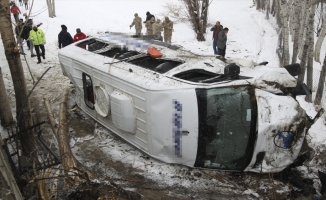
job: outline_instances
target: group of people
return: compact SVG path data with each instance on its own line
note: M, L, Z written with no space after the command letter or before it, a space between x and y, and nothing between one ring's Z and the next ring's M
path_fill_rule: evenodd
M58 36L59 49L64 48L64 47L80 40L82 40L86 38L87 37L83 32L82 33L80 28L78 28L76 29L76 33L72 39L72 37L68 31L67 32L67 27L65 25L61 25L62 30L61 31ZM82 46L82 48L86 49L86 46Z
M21 12L18 6L12 1L11 0L10 5L11 6L10 10L14 17L16 22L17 23L19 19L19 14L21 14ZM24 0L25 9L27 10L28 8L28 0ZM19 0L20 4L20 6L23 6L22 0Z
M223 27L218 20L216 23L210 30L213 31L213 46L214 54L219 56L217 57L224 60L225 59L226 45L227 40L227 36L229 29L227 28L223 28Z
M25 26L23 19L18 19L20 12L19 8L14 4L16 3L11 2L11 12L13 13L15 20L17 24L15 31L19 45L20 52L22 55L26 55L23 50L23 41L26 40L28 48L31 52L31 57L37 56L38 61L37 64L41 63L41 55L44 60L45 58L45 50L44 45L46 42L46 38L44 32L38 27L43 24L33 25L33 19L28 19ZM148 12L146 14L146 19L143 23L145 23L146 31L146 35L152 35L156 36L159 40L163 41L163 38L161 34L162 30L164 37L164 42L171 44L171 41L173 29L173 22L168 18L170 17L165 17L165 20L161 23L160 19L155 20L155 16ZM210 30L213 31L213 46L214 54L218 56L221 59L225 59L226 44L227 40L227 36L229 29L222 26L218 20L216 23ZM61 25L61 31L58 36L58 41L60 49L72 43L86 38L86 35L77 27L76 32L73 39L67 29L66 25ZM135 12L133 21L130 26L130 28L135 26L136 31L136 35L140 35L142 29L142 19ZM35 47L36 55L32 52ZM28 2L28 0L24 0L24 4ZM86 46L82 46L82 48L86 48Z
M22 19L20 19L17 24L15 28L15 32L17 37L17 41L19 45L20 54L25 55L23 48L23 42L25 39L28 47L28 50L32 51L31 52L31 56L32 58L36 56L37 56L38 61L37 64L41 63L41 56L44 60L45 58L45 48L44 46L46 42L46 37L44 33L41 28L38 28L43 24L34 25L32 19L28 19L25 24ZM69 32L67 32L67 28L65 25L61 25L61 29L62 29L58 36L59 47L60 49L72 43L86 38L86 35L78 28L76 29L76 33L73 39ZM36 55L33 52L34 48L36 52ZM81 48L85 48L87 47L83 47Z
M146 19L143 23L145 23L146 31L146 35L154 35L158 37L156 38L162 41L163 41L163 39L161 33L163 29L164 37L164 42L171 43L172 34L173 30L173 22L167 17L165 17L165 20L161 23L160 19L155 20L155 16L153 15L149 12L147 12L146 15ZM229 29L227 28L223 28L223 27L218 20L216 23L210 30L213 31L213 45L214 55L217 55L218 58L225 60L226 44L227 40L227 36ZM135 26L136 31L136 35L140 35L141 33L142 27L142 21L141 17L139 17L137 13L135 13L134 18L130 26L130 28L134 26Z
M164 38L164 42L171 43L173 28L173 22L168 18L170 17L165 17L165 19L161 24L161 22L160 18L155 20L155 16L153 15L149 12L147 12L146 15L146 19L143 23L145 24L146 30L146 35L153 35L157 37L157 39L163 41L163 37L162 37L161 33L163 30ZM138 13L135 13L134 16L133 22L131 23L130 28L134 26L135 26L136 31L136 35L140 35L141 34L142 26L142 21L141 17L138 16Z
M39 56L38 57L39 64L41 61L40 56L42 55L43 59L45 59L45 51L44 46L46 38L42 30L38 27L42 25L42 23L38 24L39 25L34 25L32 19L28 19L24 24L23 19L19 19L15 28L15 32L17 37L17 40L19 44L20 54L25 55L23 48L23 42L25 39L28 47L28 48L31 52L31 57ZM34 48L37 54L36 56L33 52L33 50ZM40 54L40 50L41 48L42 52Z

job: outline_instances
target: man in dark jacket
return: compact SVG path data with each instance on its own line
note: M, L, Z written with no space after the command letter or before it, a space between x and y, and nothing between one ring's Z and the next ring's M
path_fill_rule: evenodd
M218 37L219 33L223 31L223 26L219 24L221 23L218 20L216 23L210 30L213 31L213 46L214 54L217 55L219 54L217 46Z
M155 21L155 16L151 14L149 14L151 13L147 11L146 16L146 20L142 23L145 23L150 20L152 19L153 16Z
M221 59L225 59L226 45L227 40L227 36L229 29L227 28L225 28L219 33L218 38L217 44L218 50L218 52L220 56L219 58Z
M59 49L60 49L68 45L73 43L73 39L69 32L67 32L67 27L65 25L61 25L62 30L58 35Z
M25 33L23 29L23 19L20 19L18 22L16 28L15 26L15 30L17 41L17 42L19 45L20 54L25 55L27 54L24 53L23 46L23 41L25 37L24 35Z

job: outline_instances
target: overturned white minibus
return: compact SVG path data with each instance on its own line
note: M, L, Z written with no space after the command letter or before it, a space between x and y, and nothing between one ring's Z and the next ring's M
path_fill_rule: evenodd
M152 157L165 162L182 164L192 167L236 171L248 171L266 173L281 171L296 159L300 151L307 128L308 119L305 112L293 97L298 93L297 80L291 75L296 75L297 66L290 66L286 68L269 67L255 64L225 63L213 56L201 56L187 51L183 48L143 37L130 37L123 35L109 33L99 37L90 37L82 41L67 46L59 51L59 58L63 72L71 81L74 85L76 90L76 102L81 109L104 126L122 138Z

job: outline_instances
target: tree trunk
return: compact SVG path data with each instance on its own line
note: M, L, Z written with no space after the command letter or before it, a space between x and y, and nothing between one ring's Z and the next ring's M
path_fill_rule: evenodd
M293 42L293 47L292 62L291 62L292 64L296 63L297 58L298 54L298 51L299 41L298 41L300 29L300 18L298 17L300 12L301 12L302 6L301 2L298 0L296 0L294 3L294 13L293 25L293 36L292 34Z
M299 40L298 48L299 46L299 51L298 53L300 61L302 58L302 53L303 47L305 43L303 42L307 39L303 36L307 35L304 33L307 31L308 23L309 15L308 17L309 9L309 0L304 0L306 1L302 1L303 6L302 7L301 17L301 22L299 35L298 42Z
M280 6L280 11L282 18L282 23L283 27L282 31L283 43L283 51L282 62L283 66L288 65L289 65L289 28L288 30L289 25L286 14L288 10L286 2L286 0L280 0L279 4Z
M208 12L209 4L209 0L203 0L202 3L202 10L201 14L202 18L201 16L202 24L202 32L205 33L206 33L207 22Z
M261 1L260 0L256 0L256 10L261 10Z
M70 140L68 129L69 129L68 124L67 102L68 98L68 89L65 89L63 95L60 105L59 112L59 124L57 132L57 138L59 146L62 164L63 168L64 168L65 174L67 177L66 179L67 183L74 184L82 181L81 177L75 176L72 177L68 175L72 173L70 172L75 172L75 174L81 174L78 172L82 171L84 176L86 173L88 177L92 177L93 176L91 172L86 169L82 164L80 164L74 156L72 152L69 144Z
M0 115L1 125L5 126L11 124L13 121L13 117L12 115L11 108L7 95L4 83L3 78L1 67L0 68L0 105Z
M319 80L318 86L315 99L314 102L315 105L321 105L321 100L323 96L324 87L325 83L326 73L326 53L325 56L324 61L320 75Z
M53 18L53 14L52 11L53 11L52 7L51 0L47 0L48 12L50 18Z
M32 122L30 103L27 97L28 92L26 86L23 68L20 58L19 50L16 42L14 36L11 21L9 1L5 0L0 0L0 31L3 44L5 52L6 58L8 62L12 78L15 92L16 102L16 106L17 122L19 127L21 131L26 129ZM22 111L20 115L21 109Z
M68 89L64 89L63 97L60 104L59 113L59 127L57 132L58 138L58 142L60 150L60 153L62 161L62 165L64 169L65 173L66 176L69 177L68 174L70 171L74 171L74 168L77 168L77 161L73 155L69 144L70 138L69 139L68 126L67 102L68 96ZM66 181L71 182L71 179Z
M262 10L265 10L265 0L261 0L261 6Z
M53 17L56 17L55 4L55 0L52 0L52 9Z
M184 3L188 12L188 16L192 29L195 31L197 40L200 41L205 41L204 32L204 28L206 31L207 17L208 7L209 5L208 0L201 0L203 1L195 0L184 0Z
M266 13L266 17L264 18L269 19L270 5L270 0L267 0L267 4Z
M297 82L301 84L303 83L305 75L306 67L307 53L309 45L308 44L304 44L302 57L300 65L301 65L301 72L302 72L298 77L298 78Z
M55 4L54 0L46 0L47 2L49 17L51 18L55 17L55 6L54 8Z
M314 44L314 24L315 12L316 4L312 4L314 5L311 5L311 9L309 15L309 19L308 28L307 32L306 39L308 39L309 45L308 50L308 54L307 73L307 84L308 88L312 89L313 87L313 62ZM312 95L306 95L306 96L305 100L308 102L312 102Z
M273 0L271 9L271 13L274 17L275 15L275 1L277 0Z
M325 18L322 26L322 31L321 31L316 43L315 47L315 51L314 56L315 61L320 63L320 52L322 44L326 35L326 20Z
M280 27L282 26L281 14L281 10L279 2L279 0L275 0L275 13L277 25Z

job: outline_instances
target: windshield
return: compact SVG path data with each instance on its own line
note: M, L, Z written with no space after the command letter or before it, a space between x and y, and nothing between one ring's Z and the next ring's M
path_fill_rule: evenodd
M255 137L254 139L256 128L256 102L253 89L249 89L249 87L242 86L240 87L234 87L207 89L196 89L198 103L199 123L199 132L197 157L195 165L197 167L201 167L228 170L243 170L249 163L251 159Z

